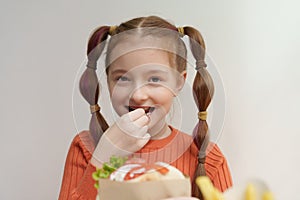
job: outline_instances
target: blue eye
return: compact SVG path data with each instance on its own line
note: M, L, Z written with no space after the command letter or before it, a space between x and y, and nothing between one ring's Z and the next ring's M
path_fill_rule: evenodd
M154 83L159 82L162 80L158 77L152 77L148 80L151 82L156 82Z
M129 78L128 78L124 76L121 76L117 78L117 81L129 81Z

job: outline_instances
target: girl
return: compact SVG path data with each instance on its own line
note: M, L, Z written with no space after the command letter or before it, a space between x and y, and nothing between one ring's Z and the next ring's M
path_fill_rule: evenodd
M162 161L167 162L176 167L192 179L192 195L201 199L201 193L195 183L195 178L201 175L207 175L219 190L223 191L232 186L232 181L226 160L216 144L209 143L208 130L208 125L206 121L206 111L211 101L214 89L213 82L206 68L205 59L205 44L200 32L190 26L177 28L165 20L155 16L132 19L117 26L103 26L94 31L89 40L87 49L88 59L87 67L80 79L80 92L90 105L92 115L89 131L82 131L73 140L66 160L65 169L59 199L95 199L97 194L92 177L92 173L113 155L141 157L148 162ZM193 137L179 131L166 123L165 118L170 109L173 100L180 91L184 84L186 76L186 65L187 49L181 37L185 35L189 36L190 40L191 51L196 61L196 74L193 85L194 98L198 109L198 116L199 120L193 132ZM99 85L96 73L97 61L104 49L108 36L112 36L108 42L105 60L108 88L114 110L120 117L110 128L100 112L100 107L97 103L99 95Z

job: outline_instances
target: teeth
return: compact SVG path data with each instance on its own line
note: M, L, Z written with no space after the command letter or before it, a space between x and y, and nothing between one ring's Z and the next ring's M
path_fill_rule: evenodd
M145 107L141 109L144 109L145 113L148 114L152 113L153 112L155 108L153 107ZM130 112L140 107L131 107L129 106L127 107L129 111Z
M150 113L152 113L153 112L155 108L154 107L150 107L149 112Z

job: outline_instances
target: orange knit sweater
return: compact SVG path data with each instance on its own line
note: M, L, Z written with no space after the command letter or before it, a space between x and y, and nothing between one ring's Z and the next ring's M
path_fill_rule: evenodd
M92 174L96 169L90 162L94 146L92 145L90 133L87 131L83 131L74 138L68 153L65 165L61 189L59 196L59 200L96 200L97 191L94 187L95 182L92 178ZM167 162L176 167L185 174L193 177L197 164L197 158L198 150L196 146L192 141L192 137L177 130L171 127L172 131L171 135L166 138L159 140L151 140L139 151L134 154L135 157L141 157L147 160L148 162L161 161ZM212 181L215 187L217 187L221 192L232 186L232 181L229 169L225 158L216 144L211 144L206 157L205 166L207 175Z

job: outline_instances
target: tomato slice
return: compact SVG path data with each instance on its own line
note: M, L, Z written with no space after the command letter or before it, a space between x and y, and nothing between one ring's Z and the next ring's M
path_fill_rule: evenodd
M127 180L130 180L138 177L144 174L146 170L141 170L145 167L141 166L136 167L133 168L129 171L128 171L124 178L125 182Z
M150 170L154 170L158 172L163 175L167 174L169 171L170 170L166 167L156 164L151 164L151 165L143 163L144 164L140 164L140 166L136 167L134 167L126 173L125 177L124 178L125 181L128 180L134 179L148 172L150 173L152 173L148 171Z

